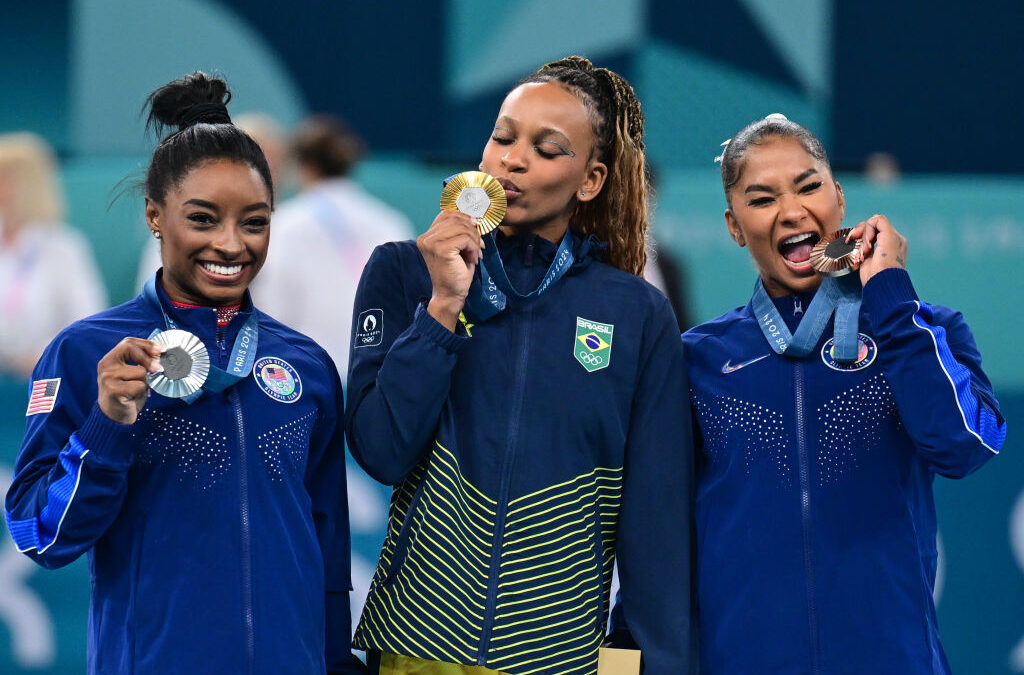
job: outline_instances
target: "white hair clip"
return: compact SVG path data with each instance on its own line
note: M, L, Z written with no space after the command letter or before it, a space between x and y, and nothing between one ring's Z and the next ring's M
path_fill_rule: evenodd
M721 143L720 145L723 149L721 154L715 157L713 161L716 163L722 163L724 155L727 148L732 139L730 138Z

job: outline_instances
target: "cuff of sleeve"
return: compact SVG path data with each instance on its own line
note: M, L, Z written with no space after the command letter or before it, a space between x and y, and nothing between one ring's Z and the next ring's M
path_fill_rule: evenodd
M424 335L447 352L454 354L461 350L469 338L453 333L434 319L428 312L424 303L420 303L415 312L413 325L417 331Z
M131 465L132 453L130 448L129 437L132 429L131 425L123 425L112 420L103 413L98 404L94 404L92 410L81 428L74 433L78 439L89 451L94 460L113 469L124 469Z
M891 308L902 303L918 301L918 297L906 270L897 268L889 268L881 271L873 276L863 288L863 301L868 308Z

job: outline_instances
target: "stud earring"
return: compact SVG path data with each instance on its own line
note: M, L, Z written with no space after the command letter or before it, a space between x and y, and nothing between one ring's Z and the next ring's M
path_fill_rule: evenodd
M581 191L580 193L580 197L585 197L586 193Z
M161 234L158 230L154 230L153 229L152 234L155 239L161 239Z

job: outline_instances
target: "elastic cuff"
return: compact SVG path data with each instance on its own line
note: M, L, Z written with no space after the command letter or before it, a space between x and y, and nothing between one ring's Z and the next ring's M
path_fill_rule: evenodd
M456 353L461 350L468 340L467 336L460 336L450 331L434 319L426 309L425 303L420 303L415 312L413 323L414 328L449 353Z
M890 268L881 271L871 277L863 289L863 301L869 310L874 309L880 309L891 308L903 303L917 301L918 297L906 270L899 268Z
M74 433L78 439L89 451L94 460L113 469L124 469L130 466L132 458L130 438L133 425L123 425L112 420L99 408L98 404L94 404L90 414L81 428Z

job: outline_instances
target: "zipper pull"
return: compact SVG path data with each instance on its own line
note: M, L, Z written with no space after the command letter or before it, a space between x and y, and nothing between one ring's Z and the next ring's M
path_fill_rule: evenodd
M534 245L531 240L525 247L524 258L524 267L532 267L533 261Z
M793 314L794 316L803 314L802 300L796 296L794 299L794 305Z

